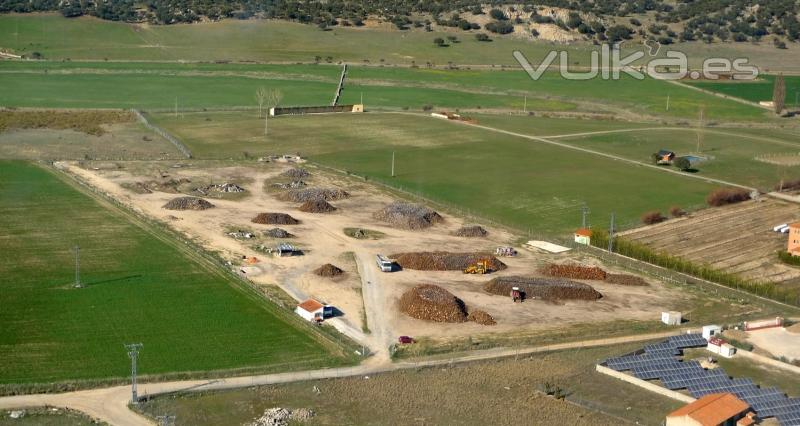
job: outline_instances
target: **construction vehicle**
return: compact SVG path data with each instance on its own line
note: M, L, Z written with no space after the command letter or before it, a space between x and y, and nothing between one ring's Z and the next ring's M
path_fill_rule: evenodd
M524 297L524 292L521 291L519 287L512 287L510 294L512 301L516 303L517 302L522 302Z
M468 266L464 271L465 274L485 274L489 272L488 264L488 260L481 260L472 265Z

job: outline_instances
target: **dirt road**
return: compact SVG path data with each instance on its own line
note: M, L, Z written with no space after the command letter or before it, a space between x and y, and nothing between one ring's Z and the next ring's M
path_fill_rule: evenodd
M389 362L389 347L392 343L394 337L387 319L384 314L386 310L385 305L385 295L383 289L383 284L379 279L376 264L372 261L373 255L365 251L356 251L355 256L362 282L362 290L367 317L367 322L370 326L371 336L371 346L374 353L373 360L383 362Z
M499 348L475 352L471 354L447 359L428 360L415 362L383 363L375 365L364 364L353 367L239 377L211 380L195 380L140 384L138 394L142 397L177 392L190 392L232 389L319 379L366 375L405 369L436 366L498 358L563 350L638 342L663 338L685 332L684 330L557 344L535 347L511 349ZM41 406L51 406L69 408L83 412L92 417L116 426L137 426L155 424L150 420L127 408L131 395L128 385L107 388L56 394L23 395L0 398L0 409L6 409Z

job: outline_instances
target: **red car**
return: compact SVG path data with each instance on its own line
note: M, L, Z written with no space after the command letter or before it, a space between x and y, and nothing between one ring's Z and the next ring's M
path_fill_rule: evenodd
M412 337L408 336L400 336L398 339L399 343L404 344L410 344L415 343L415 341Z

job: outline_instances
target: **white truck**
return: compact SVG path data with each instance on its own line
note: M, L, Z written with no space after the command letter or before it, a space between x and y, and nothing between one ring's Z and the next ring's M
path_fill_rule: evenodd
M386 257L380 254L376 255L376 262L382 272L392 272L394 268L394 262Z

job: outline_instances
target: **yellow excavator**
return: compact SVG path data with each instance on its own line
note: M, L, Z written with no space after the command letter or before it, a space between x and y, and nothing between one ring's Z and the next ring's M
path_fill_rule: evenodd
M485 274L489 272L488 264L488 260L483 260L477 262L474 264L467 267L463 272L466 274Z

